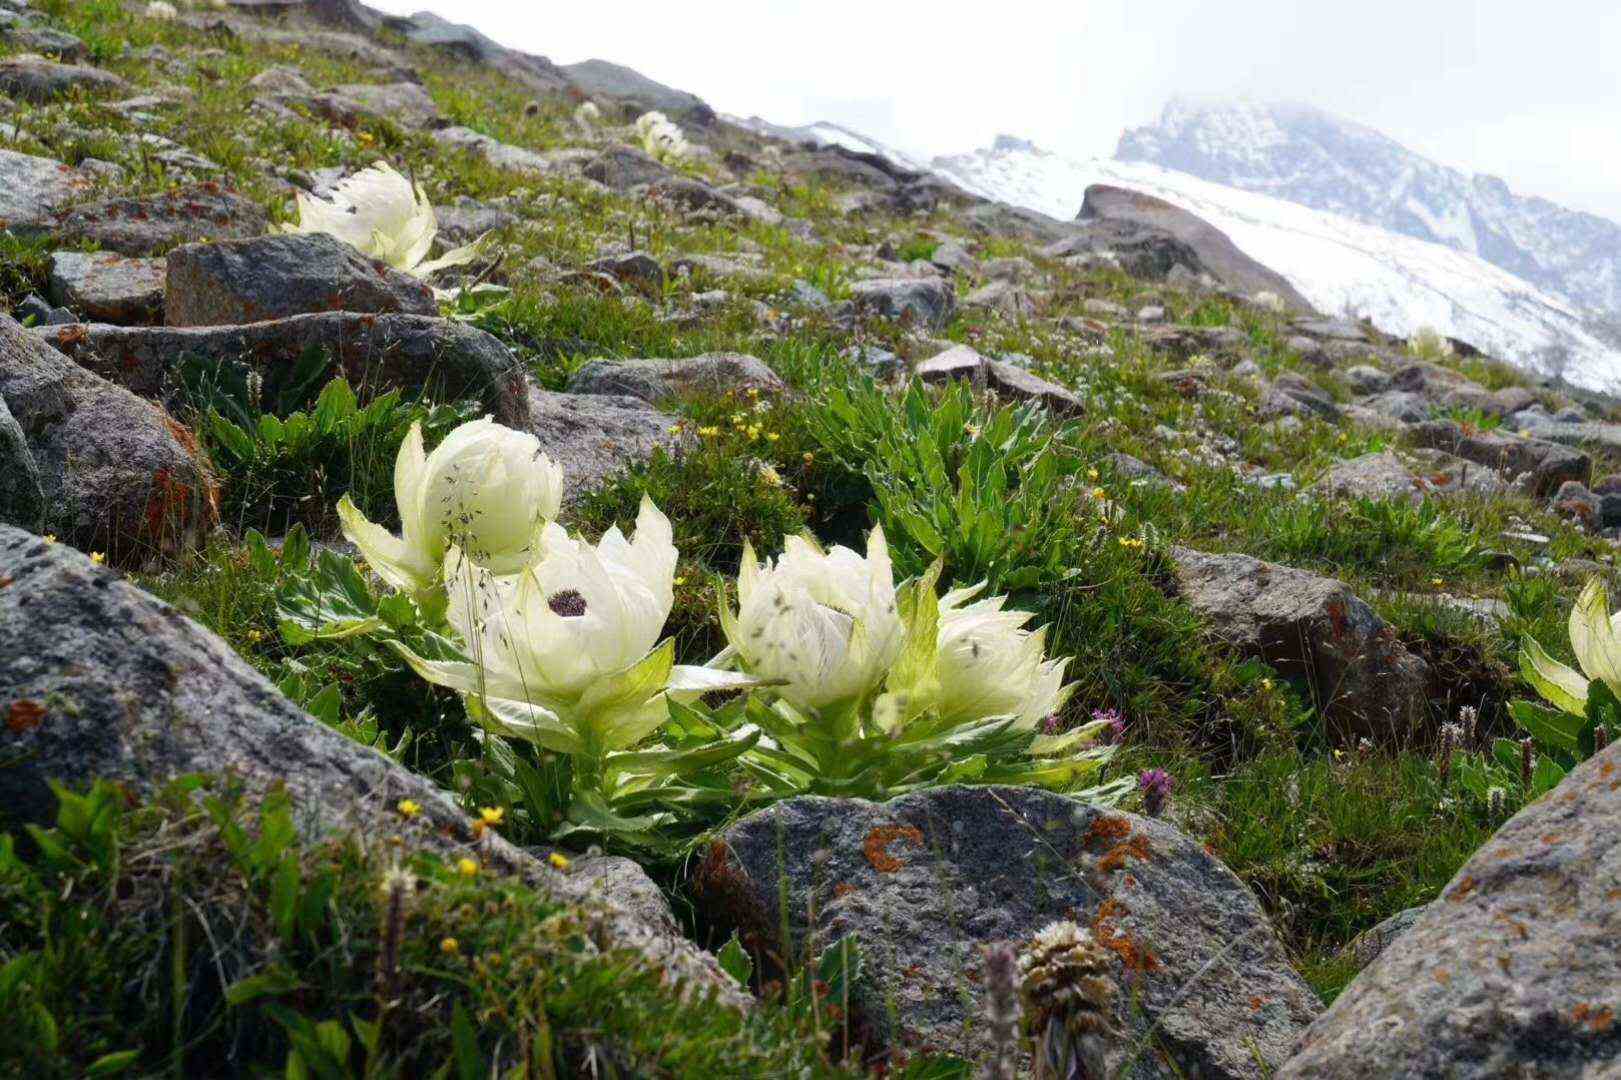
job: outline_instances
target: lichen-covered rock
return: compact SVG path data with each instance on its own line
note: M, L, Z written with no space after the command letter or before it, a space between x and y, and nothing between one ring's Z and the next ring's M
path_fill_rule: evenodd
M453 857L472 853L501 870L520 874L559 900L589 904L605 946L638 949L667 960L671 976L737 1004L747 999L710 956L675 934L663 919L650 919L613 900L599 883L601 875L558 873L497 837L486 836L475 845L469 817L438 786L302 712L212 633L77 552L15 528L0 525L0 710L13 719L0 727L0 797L9 812L25 820L47 820L55 805L50 780L81 789L96 779L122 781L135 793L150 794L175 778L198 774L232 776L252 799L279 787L291 794L297 824L308 837L349 830L367 837L399 836L405 845ZM395 809L404 798L418 803L420 813L408 824Z
M788 388L781 378L759 359L742 353L714 353L685 359L593 360L581 367L569 381L568 391L577 394L614 394L631 396L652 404L658 404L671 398L697 394L718 396L729 391L740 396L751 392L769 398L781 396Z
M28 447L23 431L0 396L0 524L10 524L33 530L41 528L45 508L44 497L37 466Z
M1314 994L1295 973L1250 890L1197 843L1169 825L1034 789L947 787L880 804L851 799L796 798L758 812L730 826L696 871L694 883L703 916L740 928L743 940L769 973L853 934L865 957L866 981L856 989L851 1029L871 1031L872 1048L895 1064L914 1054L943 1051L980 1059L989 1047L981 1000L984 947L992 942L1027 939L1053 919L1072 919L1089 929L1114 958L1113 972L1121 987L1114 1020L1124 1036L1109 1049L1114 1076L1235 1078L1265 1076L1286 1057L1296 1037L1321 1009Z
M276 235L178 247L168 258L166 321L172 327L215 327L260 322L311 313L338 311L434 316L439 313L432 289L422 281L365 256L350 245L323 233L296 235Z
M495 167L521 172L544 174L557 168L555 162L544 155L528 149L511 145L465 127L458 126L439 129L431 134L434 140L442 144L476 154Z
M190 432L161 408L79 366L7 317L0 315L0 394L21 430L37 468L45 504L44 528L87 551L99 551L115 562L133 564L195 544L217 519L215 487L207 460ZM82 329L68 326L58 332L72 334Z
M1493 470L1441 451L1418 449L1400 455L1392 451L1376 452L1334 463L1318 483L1318 489L1326 494L1373 499L1398 499L1416 504L1431 494L1448 494L1465 491L1487 494L1500 494L1508 488Z
M1621 952L1615 945L1621 934L1621 744L1614 744L1573 771L1560 786L1516 815L1467 862L1435 901L1362 972L1303 1037L1297 1053L1278 1074L1281 1080L1380 1080L1389 1077L1524 1078L1579 1078L1613 1076L1621 1070Z
M376 315L334 312L225 327L120 327L104 325L39 328L32 333L95 372L147 398L178 403L184 401L183 363L212 362L242 366L260 376L266 400L275 400L298 369L298 361L311 347L324 350L333 363L332 375L343 374L362 397L391 389L437 401L475 399L501 423L520 428L529 422L528 401L521 365L498 339L457 321L413 315Z
M1302 676L1310 685L1317 710L1338 734L1367 735L1383 739L1408 735L1423 716L1430 674L1428 665L1396 639L1391 628L1341 581L1237 554L1209 554L1177 546L1170 554L1180 595L1205 621L1210 632L1244 655L1261 658L1287 676Z
M851 288L852 298L858 307L885 318L911 321L922 327L939 330L950 320L955 308L955 295L951 284L937 277L913 279L879 279L857 282Z
M88 253L62 251L53 253L50 276L51 299L89 320L123 324L149 324L162 322L166 279L166 260L125 257L113 252Z
M178 244L260 236L269 225L263 208L211 181L162 195L110 199L81 203L57 213L49 222L48 231L61 242L92 243L102 249L132 256L158 255Z

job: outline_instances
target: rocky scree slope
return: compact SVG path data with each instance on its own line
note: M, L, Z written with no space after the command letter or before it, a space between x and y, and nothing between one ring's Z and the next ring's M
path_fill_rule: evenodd
M1604 818L1610 750L1541 801L1476 797L1443 764L1513 730L1504 703L1526 693L1510 665L1522 634L1564 651L1564 618L1584 581L1611 578L1621 523L1621 414L1601 399L1578 402L1475 350L1312 312L1210 220L1100 189L1078 222L989 201L867 148L786 141L686 106L688 156L661 162L640 150L632 122L664 89L605 64L573 74L432 18L388 19L345 0L187 8L167 20L136 5L1 1L0 82L11 100L0 148L7 189L0 329L0 774L7 829L50 819L55 784L117 783L132 808L198 769L255 802L285 794L308 843L346 834L439 867L423 880L499 878L582 928L568 954L625 959L635 969L536 1005L559 1034L557 1072L608 1059L629 1074L891 1074L934 1054L984 1064L988 947L1071 918L1105 950L1107 1057L1130 1076L1579 1073L1614 1065L1604 928L1616 917L1604 829L1572 841L1572 817ZM1042 622L1078 689L1058 728L1102 718L1119 750L1110 774L1141 781L1114 808L1034 789L949 786L889 802L803 798L713 821L709 834L631 859L554 853L534 803L491 804L490 775L458 703L416 681L390 652L284 634L277 603L318 548L344 551L333 508L343 495L387 515L395 449L412 419L432 436L482 413L533 434L569 477L568 525L589 535L632 519L644 494L669 512L683 556L670 628L684 661L714 654L719 605L746 541L767 552L801 529L849 543L880 521L909 573L940 556L959 585L993 574ZM412 171L458 237L490 233L481 259L434 282L507 288L443 300L323 238L270 235L298 192L320 191L381 157ZM563 971L540 916L519 940L473 954L449 932L413 944L411 1030L503 1069L540 1026L463 996L500 964ZM82 1073L129 1031L83 1003L82 969L57 988L30 974L11 1043L62 1074ZM71 890L0 882L4 903L103 892L125 926L170 924L171 893L94 876L89 860ZM267 1001L293 1009L324 999L287 982L332 979L331 954L288 975L298 948L251 956ZM1036 440L985 504L967 486L1011 406ZM866 973L835 1002L783 993L850 936ZM39 952L28 917L3 923L0 959ZM284 1031L255 997L223 1013L261 1033ZM270 909L290 890L248 877L238 894ZM1590 965L1552 977L1562 946L1590 941ZM285 1067L286 1035L251 1042L265 1069ZM1490 989L1505 1022L1471 1020L1479 988ZM1357 935L1405 922L1379 959ZM143 1069L172 1066L167 1042L136 1047ZM370 1004L379 957L346 972ZM1554 1023L1568 1038L1556 1054L1522 1033ZM36 1005L73 1038L34 1039ZM1429 969L1441 954L1473 967L1454 983ZM634 1024L610 1006L628 996L650 1009ZM1553 887L1526 891L1517 858ZM196 1017L168 1000L138 1014Z

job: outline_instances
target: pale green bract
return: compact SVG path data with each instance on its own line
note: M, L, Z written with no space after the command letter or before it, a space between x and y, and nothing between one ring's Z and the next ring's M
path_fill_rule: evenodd
M1049 660L1045 658L1045 628L1032 631L1024 629L1034 613L1004 609L1007 597L998 596L973 600L986 587L982 584L950 591L940 601L939 652L937 709L948 718L970 720L996 716L1014 717L1020 728L1033 729L1064 706L1074 687L1062 684L1069 659Z
M399 537L367 519L346 495L339 502L338 513L343 532L382 579L398 591L419 593L438 585L446 554L453 546L472 564L500 573L512 574L541 558L543 533L561 509L563 470L546 456L534 436L502 426L487 417L456 427L431 454L425 454L420 425L413 426L401 446L395 466L395 496L403 531Z
M881 529L872 530L865 557L842 545L824 551L810 537L789 537L779 559L761 564L751 546L746 543L738 578L739 612L723 611L723 627L745 670L767 679L781 680L776 693L798 708L816 711L869 698L884 680L901 651L903 633L887 542Z
M544 531L541 560L515 575L495 575L453 549L446 555L447 620L465 648L468 661L429 661L401 648L411 666L426 680L466 695L470 715L489 731L599 763L609 752L633 746L661 726L668 716L666 694L696 696L706 691L750 687L758 681L739 673L673 664L673 642L658 639L673 603L673 579L677 556L668 519L644 497L633 536L629 540L615 526L594 547L552 523Z
M1572 609L1568 624L1571 644L1581 670L1577 671L1555 660L1533 639L1526 639L1521 654L1521 670L1528 683L1549 703L1560 710L1577 715L1586 714L1590 679L1602 680L1615 692L1621 695L1621 613L1610 615L1607 591L1596 579L1585 586Z
M385 162L381 161L337 183L325 199L301 192L296 195L298 222L281 226L282 232L298 234L325 233L353 246L363 254L413 276L424 279L439 269L468 264L478 256L482 239L447 252L435 260L427 258L438 232L437 217L423 188L406 178Z

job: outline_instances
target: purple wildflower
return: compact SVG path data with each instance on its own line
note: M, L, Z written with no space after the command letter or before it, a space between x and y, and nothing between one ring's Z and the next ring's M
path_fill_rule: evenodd
M1107 724L1111 742L1117 744L1123 741L1126 725L1126 721L1116 708L1094 710L1091 715L1092 722L1103 722Z
M1042 729L1044 734L1051 736L1059 733L1061 725L1060 716L1056 713L1052 713L1047 716L1042 723Z
M1163 769L1155 768L1143 771L1139 779L1139 790L1142 792L1145 812L1152 817L1159 816L1170 793L1174 786L1174 779Z

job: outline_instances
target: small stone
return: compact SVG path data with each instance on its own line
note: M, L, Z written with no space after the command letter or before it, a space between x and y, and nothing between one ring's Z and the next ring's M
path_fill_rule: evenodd
M52 299L93 321L121 324L154 324L162 321L165 291L166 263L164 259L129 258L112 252L81 253L77 252L56 252L52 257L50 284Z

